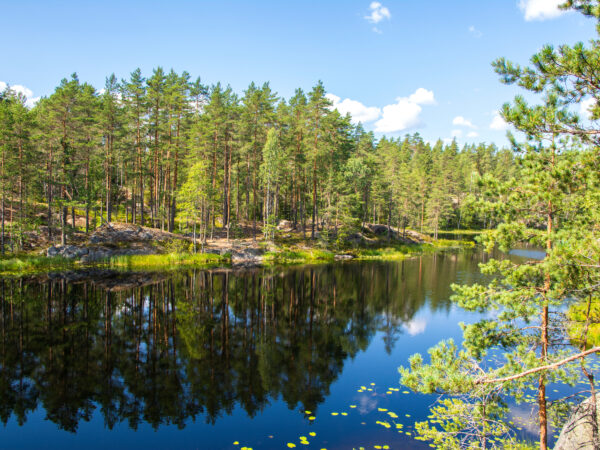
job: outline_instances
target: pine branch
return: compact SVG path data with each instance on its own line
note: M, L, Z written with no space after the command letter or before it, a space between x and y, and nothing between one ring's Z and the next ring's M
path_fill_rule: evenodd
M600 352L600 347L593 347L593 348L571 356L555 363L530 369L524 372L506 377L493 379L481 379L475 380L475 384L483 384L502 383L520 378L542 371L555 369L563 365L573 361L587 356L594 353Z

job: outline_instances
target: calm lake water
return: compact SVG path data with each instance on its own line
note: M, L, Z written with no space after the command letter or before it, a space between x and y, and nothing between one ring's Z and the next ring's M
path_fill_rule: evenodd
M481 278L477 265L487 257L479 249L462 253L430 255L398 262L356 262L279 270L224 271L189 271L164 274L126 276L100 272L92 280L72 274L68 280L59 277L0 281L0 418L4 425L0 432L0 448L183 449L287 448L289 442L300 448L373 448L376 444L393 448L429 448L427 444L412 440L412 423L425 417L435 397L408 393L399 383L398 366L407 364L408 357L450 337L460 340L459 322L477 320L477 315L464 312L449 301L451 282L470 283ZM309 445L300 444L300 435L305 437ZM404 424L400 434L394 425ZM390 429L377 423L387 421Z

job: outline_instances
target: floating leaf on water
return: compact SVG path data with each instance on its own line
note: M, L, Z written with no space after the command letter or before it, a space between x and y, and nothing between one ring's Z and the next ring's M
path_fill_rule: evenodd
M366 389L369 391L373 391L374 390L370 388Z
M362 391L363 390L366 390L368 388L365 386L361 386Z
M411 417L410 414L405 414L406 417L409 418Z
M340 413L334 412L332 412L331 414L332 416L336 416Z
M401 393L405 394L410 394L410 391L406 391L406 390Z
M385 408L378 408L378 411L382 412L386 412L388 410Z
M346 412L342 412L341 415L346 416L349 414Z
M237 445L236 446L240 444L238 443L240 442L237 441L233 442L233 445Z
M291 443L287 443L287 447L291 448L295 448L296 446L295 444L290 442Z
M370 383L371 386L374 386L376 384L374 383Z
M396 413L392 412L388 412L388 415L392 418L398 418L398 415Z
M382 447L378 445L375 445L374 448L377 449L382 449Z
M354 405L350 405L350 408L355 408L358 406Z
M391 391L387 391L386 393L387 395L391 395L393 393Z
M313 413L312 412L307 410L306 409L305 414L309 415Z
M301 436L298 438L302 441L303 440L307 440L306 436Z
M390 448L389 445L385 445L382 447L384 450L388 450Z
M314 416L310 416L308 419L308 420L313 421L317 418Z
M316 432L309 432L309 435L313 437L316 436Z

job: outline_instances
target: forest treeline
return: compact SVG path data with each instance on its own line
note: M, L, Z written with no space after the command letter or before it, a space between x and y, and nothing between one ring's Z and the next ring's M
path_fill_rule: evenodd
M320 81L307 94L300 89L287 101L277 96L266 82L261 86L251 83L241 96L219 83L209 87L185 73L167 72L159 67L146 79L138 68L124 81L111 74L101 90L79 80L76 74L62 80L54 92L31 108L25 107L25 98L8 87L0 95L0 169L2 244L9 241L12 249L22 247L24 232L41 229L48 238L66 243L69 234L76 226L87 233L101 223L119 220L174 231L196 229L204 238L212 236L216 229L226 230L227 236L239 234L242 226L268 235L279 220L287 219L313 239L322 229L333 235L354 230L367 222L386 223L394 227L437 230L441 228L486 228L496 224L496 218L471 206L479 193L478 178L488 173L504 180L513 174L513 153L487 144L458 146L456 142L428 144L417 134L379 140L333 108Z

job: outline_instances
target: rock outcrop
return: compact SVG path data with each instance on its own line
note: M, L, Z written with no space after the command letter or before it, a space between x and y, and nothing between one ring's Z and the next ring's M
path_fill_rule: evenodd
M113 223L104 225L93 232L89 239L89 244L102 244L111 245L129 243L138 243L163 242L173 240L190 240L187 237L168 232L162 231L157 229L149 228L131 224Z
M231 253L231 260L233 267L238 266L249 267L261 265L263 261L263 256L264 252L261 248L249 247L243 247L239 248L235 248L227 249L224 253Z
M146 247L129 248L125 248L98 246L91 247L71 245L53 246L49 248L45 254L49 257L61 257L69 259L79 259L83 262L93 262L117 256L132 255L147 255L157 253L154 249Z
M597 414L595 423L594 423L592 398L589 398L575 408L562 430L558 440L555 445L554 450L592 450L600 448L600 441L598 435L598 430L600 426L600 422L597 415L600 414L600 395L598 395L596 405Z
M86 243L75 245L64 245L53 246L47 249L46 255L50 257L63 257L69 259L79 259L85 263L108 259L115 256L136 255L145 255L161 253L161 248L170 242L190 241L186 237L163 231L131 224L114 223L104 225L92 233Z
M287 231L291 231L293 228L293 224L291 221L287 220L281 220L277 226L277 230Z

